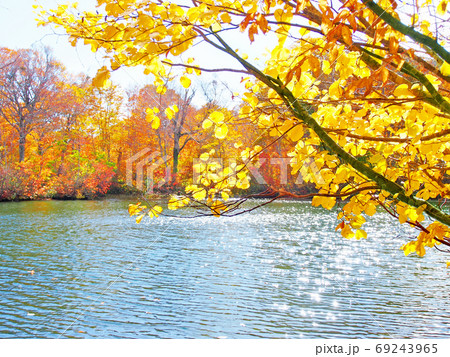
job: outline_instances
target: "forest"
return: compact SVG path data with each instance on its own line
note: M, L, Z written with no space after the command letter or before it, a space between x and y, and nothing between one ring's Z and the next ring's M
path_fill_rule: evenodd
M13 50L1 48L0 123L0 157L1 161L0 186L0 200L18 200L51 198L62 199L94 198L110 193L138 193L132 186L126 186L126 160L142 150L153 153L153 159L165 158L154 174L155 190L162 194L172 193L193 182L192 170L193 162L203 151L214 152L214 158L228 160L238 156L240 147L252 143L256 137L262 143L268 140L261 131L250 130L248 122L241 121L237 124L238 108L230 109L221 104L225 98L233 96L225 86L215 81L200 85L198 90L206 97L204 106L196 107L193 102L197 90L180 86L161 93L153 84L128 90L112 84L106 88L95 86L90 78L82 74L76 75L69 72L53 56L50 48ZM236 123L225 137L215 137L213 130L204 129L203 121L213 112L221 112L228 121ZM279 185L277 174L282 168L278 165L269 165L269 160L260 171L263 184ZM274 157L285 157L289 146L276 145L271 150ZM133 183L137 179L133 173Z

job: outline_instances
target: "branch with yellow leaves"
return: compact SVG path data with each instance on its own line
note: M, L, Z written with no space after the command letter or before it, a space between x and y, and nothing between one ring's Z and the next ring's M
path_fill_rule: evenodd
M430 234L430 231L419 222L417 221L406 220L406 223L415 228L427 234ZM399 219L399 215L393 210L389 209L385 204L378 199L377 198L377 203L390 215L396 219ZM445 237L441 239L433 235L433 239L440 243L444 244L445 245L450 246L450 238ZM435 245L434 247L439 250L442 251ZM450 250L446 251L443 252L450 253Z
M265 74L241 57L216 33L212 32L212 33L222 46L216 45L216 47L233 57L259 80L274 90L286 104L287 108L291 111L292 115L312 129L322 142L330 153L335 155L370 180L376 183L379 187L392 195L399 200L413 207L419 207L425 205L425 212L430 216L450 227L450 216L427 201L406 194L404 189L398 184L390 180L383 175L375 171L371 168L346 151L336 142L332 139L321 125L308 113L303 104L299 101L279 78L275 79Z
M450 64L450 53L443 47L434 39L430 37L416 31L411 27L405 25L380 6L371 0L362 0L363 3L373 12L394 29L405 35L409 37L413 40L427 47L441 57L445 61Z
M405 143L410 142L414 139L412 138L384 137L376 137L364 135L359 135L351 133L345 129L339 129L325 128L324 130L329 133L332 133L355 139L368 141L381 142L388 142ZM421 142L427 141L449 135L450 133L450 129L446 129L439 132L421 137L420 140Z

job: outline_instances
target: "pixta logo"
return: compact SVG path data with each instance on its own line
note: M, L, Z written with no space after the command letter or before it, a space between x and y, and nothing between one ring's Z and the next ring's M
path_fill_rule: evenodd
M279 157L277 158L261 158L257 161L260 163L256 166L250 162L245 162L246 167L257 184L266 185L268 184L264 178L262 166L263 164L278 166L278 183L282 185L288 184L290 179L294 179L294 185L301 185L307 182L315 182L322 185L325 182L321 174L319 169L313 159L307 159L298 166L296 160L289 157ZM207 158L193 158L193 184L200 184L201 171L206 171L217 172L225 166L237 168L239 161L235 159L231 159L225 160L221 158L211 157ZM297 166L296 175L289 176L293 166ZM235 177L237 172L236 171L229 173L229 177ZM199 170L198 167L203 167L203 170Z
M154 187L160 187L166 183L168 183L170 179L170 166L165 167L165 171L164 178L160 180L157 184L155 184L154 175L155 171L163 165L169 160L168 156L161 156L160 151L153 151L149 148L145 148L134 155L126 161L126 184L146 193L153 193ZM136 180L132 180L134 176ZM145 176L144 173L144 168L145 170ZM135 171L135 176L133 175Z

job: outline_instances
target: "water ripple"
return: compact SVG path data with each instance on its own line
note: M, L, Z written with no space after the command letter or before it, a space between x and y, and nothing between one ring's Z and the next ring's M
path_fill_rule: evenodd
M447 257L433 252L425 258L411 257L405 258L399 248L413 233L397 225L381 213L372 218L367 228L369 240L345 241L334 230L336 223L332 215L306 203L278 202L249 214L223 219L199 218L188 220L161 217L148 223L136 225L126 215L127 200L106 200L102 201L49 202L25 202L0 204L0 229L2 241L0 249L0 338L54 338L59 336L79 338L264 338L448 337L450 329L449 296L445 293L450 287L444 262Z

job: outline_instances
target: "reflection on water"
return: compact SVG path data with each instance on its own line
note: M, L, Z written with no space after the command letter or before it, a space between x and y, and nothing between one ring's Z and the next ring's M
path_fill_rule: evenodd
M412 257L405 258L398 247L414 234L397 225L385 215L380 214L370 220L367 229L370 239L361 241L347 241L334 231L336 224L334 216L307 203L279 202L248 214L230 218L214 218L180 219L161 217L146 224L136 225L126 214L127 201L118 200L99 201L0 203L0 338L36 337L43 338L69 337L124 338L242 338L261 337L284 338L411 337L448 337L450 329L449 297L450 283L444 261L450 257L433 251L424 258Z

